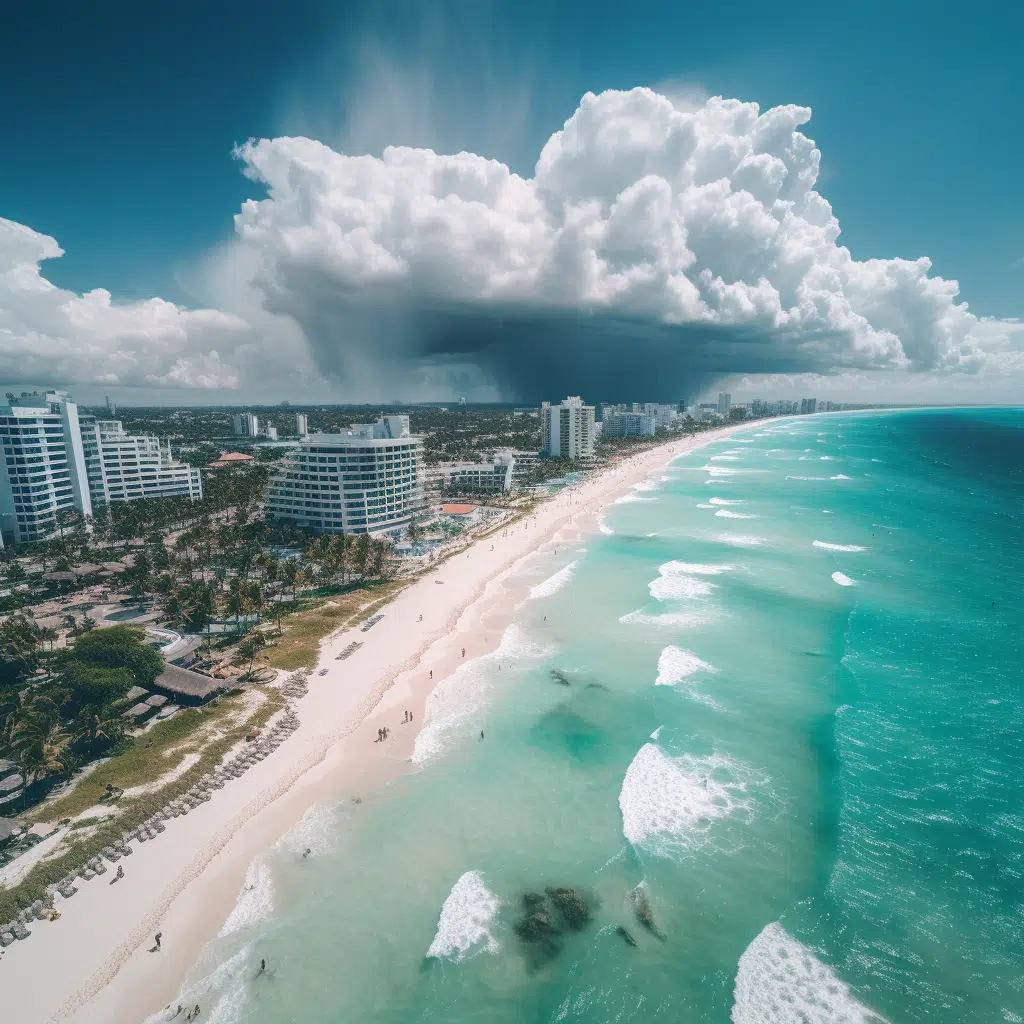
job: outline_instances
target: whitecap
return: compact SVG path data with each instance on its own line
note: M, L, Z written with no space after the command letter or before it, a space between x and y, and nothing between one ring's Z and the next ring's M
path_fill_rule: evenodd
M535 642L520 625L513 623L506 630L498 647L494 652L461 665L456 671L438 683L428 696L423 715L423 724L416 737L410 762L420 765L443 753L458 734L471 728L477 729L480 715L487 701L491 683L493 664L502 664L506 668L532 662L550 655L554 649Z
M831 575L834 582L843 587L847 587L856 585L854 580L851 579L841 572L836 571Z
M265 920L272 913L274 888L272 872L268 864L260 858L255 858L247 870L244 882L235 905L218 934L218 938L227 936Z
M820 456L818 461L834 461L836 457L830 456Z
M822 481L828 479L824 477L810 476L804 476L790 475L786 477L787 480L810 481Z
M726 499L718 497L713 497L708 500L711 505L728 506L740 504L744 503L742 499Z
M574 560L539 584L531 588L529 595L530 599L546 598L554 594L570 581L578 564L578 560Z
M661 856L694 852L711 841L710 833L716 821L740 811L750 811L747 789L753 775L749 768L718 754L700 758L690 755L672 758L654 743L647 743L639 751L627 769L619 796L625 838L636 849L640 848Z
M852 478L843 474L840 474L829 477L830 480L848 480Z
M745 514L731 511L720 507L715 514L718 517L737 519L750 519L759 518L755 515L751 514Z
M308 808L301 819L279 839L275 846L276 850L302 856L307 850L310 856L317 856L332 852L338 818L337 811L333 808L314 804Z
M709 617L704 613L686 611L658 614L650 614L638 610L624 615L619 618L620 624L633 625L650 625L662 627L682 627L686 628L703 625L709 621Z
M726 533L716 534L714 539L721 543L733 546L748 547L759 546L767 542L765 538L752 535L745 535Z
M862 552L866 550L864 546L852 544L845 545L832 543L817 540L813 540L812 546L819 548L833 551L850 552Z
M858 1001L847 986L832 969L817 959L811 951L788 934L779 922L775 922L765 927L739 958L731 1017L733 1024L886 1024L885 1020Z
M697 508L702 509L714 509L715 507L714 505L701 503L696 506Z
M714 672L715 669L692 652L679 647L670 645L664 648L659 656L658 667L658 675L655 681L657 685L673 685L682 681L699 672Z
M709 457L711 462L717 461L740 461L739 456L727 454L722 454Z
M649 583L648 588L652 597L660 601L683 600L706 596L712 592L714 585L701 579L687 576L677 573L669 573L661 576L657 579Z
M659 568L659 572L663 575L678 573L688 575L716 575L735 570L736 566L728 564L712 564L690 563L675 560L662 564Z
M483 951L493 954L498 952L499 946L490 931L490 926L502 902L488 889L479 871L467 871L456 881L442 907L435 936L427 952L428 957L451 960L458 962Z

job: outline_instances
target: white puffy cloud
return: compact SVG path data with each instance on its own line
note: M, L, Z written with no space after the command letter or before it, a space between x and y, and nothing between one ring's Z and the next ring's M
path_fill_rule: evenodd
M302 324L322 365L346 365L353 349L368 342L388 347L396 307L417 313L445 308L462 320L490 316L529 315L534 325L569 313L624 322L616 337L628 345L631 331L657 330L663 359L697 348L704 371L836 370L851 368L974 372L1017 360L1012 341L1022 328L1016 322L980 320L957 300L958 284L931 275L928 259L855 260L837 240L841 231L828 203L815 189L821 154L798 128L810 119L810 109L786 105L761 112L756 104L718 98L681 106L648 89L585 95L577 111L544 146L531 179L519 177L503 164L468 152L441 156L428 149L388 148L380 156L347 156L305 137L252 141L238 150L248 176L268 186L268 198L246 203L235 220L238 239L262 255L256 282L270 307ZM746 344L722 347L723 359L715 360L716 339L729 340L739 334ZM378 320L365 312L375 301L386 311ZM431 355L445 349L434 339Z
M0 378L9 382L79 382L103 384L193 388L234 388L239 382L239 369L231 359L250 330L243 319L214 309L190 310L159 298L116 303L106 289L96 289L81 295L55 286L41 274L41 262L64 254L54 239L17 223L0 218Z
M472 152L441 156L429 149L387 148L381 156L346 155L305 137L254 140L236 150L249 177L267 188L266 199L247 201L235 218L235 239L201 265L208 308L192 310L158 298L119 303L103 288L81 295L55 286L42 275L42 263L63 253L54 239L0 218L0 377L9 381L62 382L302 393L322 381L347 398L432 398L454 394L531 397L568 388L600 397L691 395L710 379L729 374L853 374L878 372L942 379L1024 378L1024 327L1016 321L980 319L957 301L958 284L932 275L928 259L856 259L839 243L840 225L816 187L821 154L800 129L811 116L805 107L783 106L761 112L756 104L690 95L675 100L648 89L585 95L573 116L545 144L530 179Z

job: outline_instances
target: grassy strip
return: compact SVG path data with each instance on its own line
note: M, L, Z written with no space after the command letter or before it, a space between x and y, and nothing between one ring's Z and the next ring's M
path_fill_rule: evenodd
M4 923L16 917L21 908L44 896L46 887L77 871L82 865L127 831L131 831L150 818L170 801L182 795L194 786L200 778L218 765L225 754L254 726L261 726L284 705L284 699L273 691L268 691L266 701L243 723L203 748L200 760L177 779L152 792L121 801L117 806L117 814L99 826L92 835L70 843L68 851L58 857L41 861L35 865L23 881L10 889L0 889L0 922Z
M291 614L282 620L282 635L276 639L276 646L267 649L267 665L287 671L314 667L318 658L321 641L332 632L363 621L392 599L404 585L404 581L389 581L369 588L365 588L323 599L312 607Z

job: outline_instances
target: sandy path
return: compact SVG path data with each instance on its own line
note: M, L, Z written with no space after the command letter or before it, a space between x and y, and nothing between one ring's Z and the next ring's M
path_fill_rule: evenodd
M34 923L32 938L9 947L0 961L0 990L14 1020L39 1022L72 1018L78 1024L134 1024L171 1001L203 945L214 937L234 905L249 863L291 827L317 798L369 791L380 781L406 769L415 738L415 729L398 728L408 707L420 724L428 692L463 661L495 648L514 609L504 579L560 534L594 527L600 509L677 456L742 428L738 425L675 441L632 457L574 489L542 504L528 520L476 543L410 585L383 609L384 618L368 631L346 630L324 643L306 695L297 705L301 728L279 748L186 817L168 820L164 836L140 846L124 862L126 876L114 887L107 883L113 872L81 884L73 900L58 900L61 921ZM373 744L379 724L392 727L393 742ZM364 645L344 662L335 656L356 638ZM157 931L163 933L161 953L148 952Z

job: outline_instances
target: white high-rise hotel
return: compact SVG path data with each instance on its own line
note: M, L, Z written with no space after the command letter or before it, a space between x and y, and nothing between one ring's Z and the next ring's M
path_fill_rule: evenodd
M408 525L423 503L422 458L422 438L410 435L408 415L392 415L369 424L357 424L339 434L314 433L303 438L299 448L285 459L281 469L268 483L267 512L298 527L325 532L354 534L396 531Z
M74 508L90 517L103 504L152 497L183 496L198 500L203 496L199 471L173 459L169 446L165 448L155 437L128 435L119 421L80 417L76 405L65 392L23 393L19 399L8 393L8 404L0 407L0 444L3 448L4 472L0 473L0 538L5 545L47 538L55 529L57 513Z
M596 437L594 406L585 406L580 397L567 397L557 407L543 401L540 411L543 449L548 456L572 459L589 458L593 456Z

